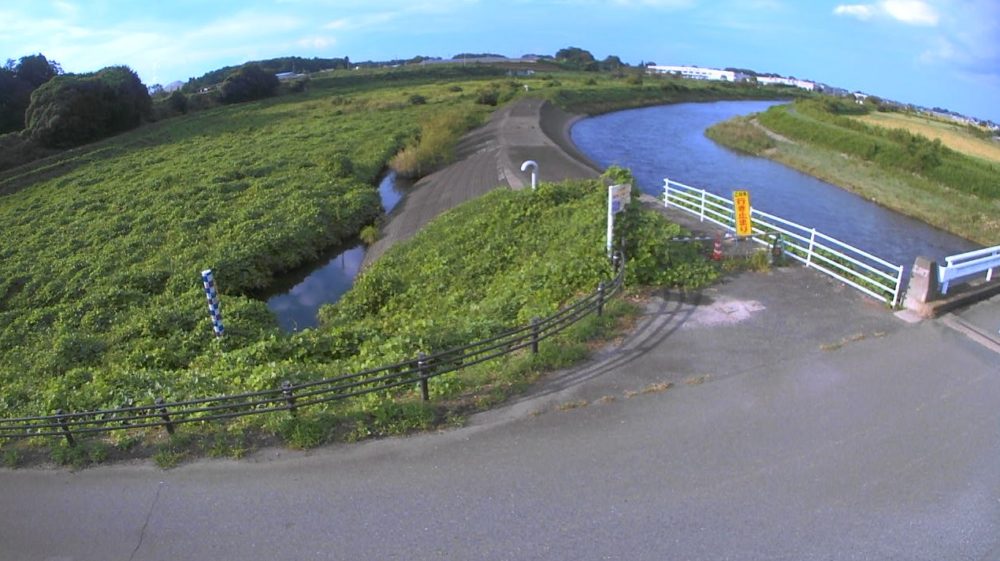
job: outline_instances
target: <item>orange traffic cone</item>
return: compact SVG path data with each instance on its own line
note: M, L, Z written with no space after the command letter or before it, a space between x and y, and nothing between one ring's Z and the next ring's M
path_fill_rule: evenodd
M717 235L715 240L712 254L711 259L716 261L720 261L723 257L721 235Z

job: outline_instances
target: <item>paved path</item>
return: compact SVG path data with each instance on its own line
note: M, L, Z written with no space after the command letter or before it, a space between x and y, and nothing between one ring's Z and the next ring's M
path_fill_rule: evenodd
M0 471L0 560L357 559L458 560L589 559L1000 560L1000 355L934 320L912 325L897 320L880 305L800 267L765 274L745 274L695 296L667 292L652 300L637 330L581 368L555 374L532 395L475 418L469 427L436 434L333 447L305 454L271 449L247 461L203 461L164 472L148 465L103 467L72 473L61 470ZM980 305L1000 312L1000 301Z
M555 181L570 178L590 178L599 176L597 169L568 142L568 129L574 118L549 103L536 99L523 99L496 112L488 124L464 136L456 148L457 163L419 180L392 214L380 240L368 249L363 266L370 264L394 244L411 237L432 219L447 210L498 187L522 188L530 183L530 175L520 171L521 162L530 159L539 163L539 181Z

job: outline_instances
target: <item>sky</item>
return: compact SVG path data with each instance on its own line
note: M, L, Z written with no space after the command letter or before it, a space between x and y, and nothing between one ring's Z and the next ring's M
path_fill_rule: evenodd
M586 49L599 59L615 54L625 62L746 68L821 82L907 103L950 109L966 115L1000 123L1000 0L867 0L826 1L800 0L516 0L500 1L478 0L154 0L0 0L0 60L39 53L59 63L66 72L91 72L110 65L127 64L148 85L184 81L220 67L279 56L348 57L353 61L403 59L419 55L447 58L462 52L487 52L516 57L526 54L553 54L569 46Z

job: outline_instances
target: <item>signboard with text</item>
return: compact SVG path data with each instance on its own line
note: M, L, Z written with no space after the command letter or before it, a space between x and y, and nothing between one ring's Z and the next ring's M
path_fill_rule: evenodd
M622 211L629 202L631 193L631 185L629 184L613 185L609 187L609 198L611 206L611 211L614 215Z
M614 231L614 215L624 210L625 206L629 203L631 195L631 184L621 184L608 187L608 206L606 251L610 257L612 250L612 239Z
M735 212L735 218L736 236L741 237L753 236L752 227L750 197L749 192L744 190L733 191L733 200Z

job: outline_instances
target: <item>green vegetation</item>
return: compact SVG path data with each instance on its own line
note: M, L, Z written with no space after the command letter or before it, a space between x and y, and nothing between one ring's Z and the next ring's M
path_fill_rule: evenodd
M326 248L353 240L381 214L374 180L396 153L418 152L419 174L448 163L456 138L493 110L480 102L480 91L496 91L499 104L523 95L547 97L571 109L642 105L676 100L775 96L766 90L648 77L638 86L623 78L580 72L508 80L498 68L478 66L331 72L313 77L307 90L254 102L198 110L194 95L188 113L0 173L0 220L11 243L0 248L0 417L48 413L58 408L73 411L276 387L283 380L302 382L393 362L476 339L547 313L593 289L610 272L603 253L604 189L600 182L572 182L524 192L499 191L443 216L411 243L394 248L362 276L340 303L322 310L322 327L291 335L280 333L268 308L252 295L268 286L276 274L309 261ZM411 390L373 395L304 412L292 420L278 416L236 422L232 427L275 433L302 448L328 441L402 432L455 421L470 408L486 407L521 389L546 368L563 366L586 355L586 340L606 333L629 307L620 303L546 344L538 355L515 355L433 380L431 405L418 403ZM681 230L633 204L619 223L628 229L629 283L701 286L717 274L692 251L634 240L664 240ZM227 328L226 338L213 340L198 273L205 268L215 269ZM201 451L224 453L230 440L212 428L187 426ZM173 442L157 449L166 466L183 454ZM254 444L240 441L232 447L240 456ZM629 180L620 170L612 170L616 181Z
M989 245L1000 240L1000 192L1000 164L969 156L949 148L938 139L932 140L904 129L887 129L867 124L856 117L867 109L840 100L821 99L817 100L800 100L790 106L776 106L751 118L739 118L709 129L709 136L729 146L771 158L854 191L881 204L972 240ZM772 133L765 141L754 120ZM778 134L786 138L788 142L775 141Z
M761 154L776 147L776 141L768 135L766 130L754 124L754 117L737 117L717 124L709 128L706 132L707 136L732 148L752 154Z
M25 131L31 140L49 147L73 147L90 142L137 127L151 112L151 101L146 88L132 70L123 66L115 66L90 74L67 74L56 76L39 87L32 95L25 117L26 124Z
M244 102L271 97L277 92L279 81L274 73L265 71L255 64L246 64L231 74L225 79L220 87L220 101L227 104Z
M58 63L49 60L40 54L21 57L16 63L10 59L5 66L0 68L0 134L18 131L24 128L25 114L31 101L31 96L34 91L53 77L61 73L61 69Z
M886 129L903 129L915 134L922 135L932 140L939 140L947 147L958 152L987 160L1000 164L1000 143L992 140L992 134L987 128L969 124L962 124L950 119L909 112L876 112L857 117L861 122Z

